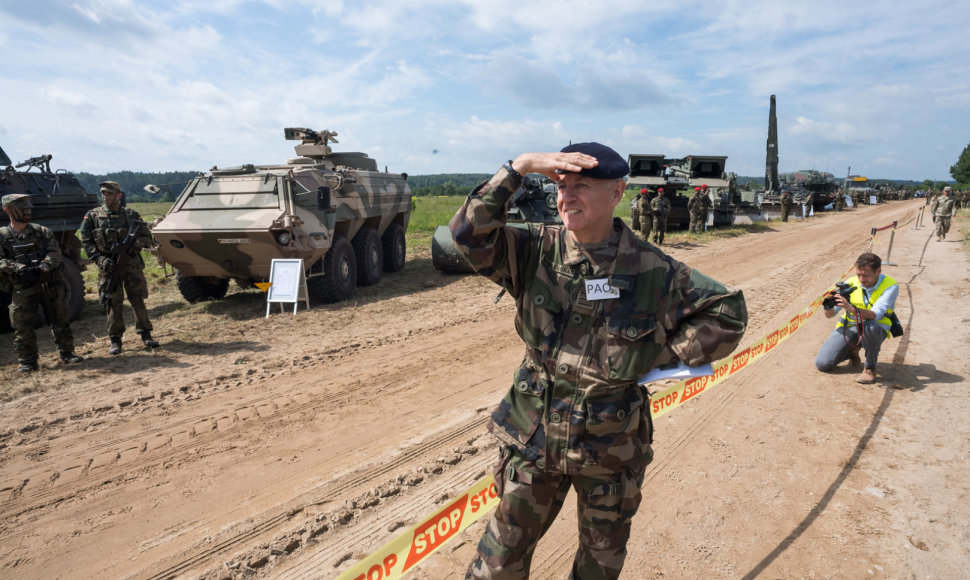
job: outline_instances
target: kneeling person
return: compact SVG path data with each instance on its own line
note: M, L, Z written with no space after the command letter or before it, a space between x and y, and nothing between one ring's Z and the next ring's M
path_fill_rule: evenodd
M855 363L862 363L859 353L860 347L865 350L865 363L863 372L855 381L865 384L875 383L876 364L882 343L888 336L891 323L889 316L893 311L898 294L898 286L895 280L881 273L881 258L873 253L864 253L858 257L855 266L856 275L844 282L854 287L848 301L840 294L834 294L834 306L824 308L825 316L829 318L839 315L839 320L835 328L818 352L815 365L821 372L830 372L840 363L848 359Z

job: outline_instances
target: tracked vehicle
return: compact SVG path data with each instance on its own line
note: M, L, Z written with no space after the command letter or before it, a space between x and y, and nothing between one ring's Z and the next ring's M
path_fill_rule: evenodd
M4 150L0 150L0 184L0 197L10 194L26 194L30 196L32 211L31 221L45 226L51 229L63 255L63 276L65 283L67 300L72 320L80 316L84 302L84 288L81 272L85 267L81 257L81 244L76 234L87 211L100 205L97 195L86 191L73 174L62 170L52 171L50 167L51 154L30 158L14 166ZM10 302L10 296L0 291L0 305L5 311ZM9 318L0 315L0 330L9 329ZM6 216L2 215L1 225L7 225Z
M174 268L180 294L189 302L225 297L230 279L245 286L269 279L272 259L302 259L312 301L337 302L353 296L356 287L378 283L383 272L398 272L404 267L406 250L405 233L411 215L412 201L406 175L378 170L376 161L363 152L334 152L328 143L336 143L337 132L288 127L284 132L285 139L302 141L294 147L298 156L278 165L245 165L227 168L214 167L189 182L166 215L151 228L161 260Z

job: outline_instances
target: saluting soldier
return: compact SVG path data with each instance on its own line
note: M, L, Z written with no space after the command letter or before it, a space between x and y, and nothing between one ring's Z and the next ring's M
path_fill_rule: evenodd
M526 345L525 356L505 397L493 410L488 428L500 442L500 459L495 468L495 485L500 501L487 524L465 578L528 579L535 546L557 516L571 489L576 491L578 545L569 576L576 579L618 578L623 566L633 518L641 502L645 469L653 458L651 413L647 390L636 382L653 367L677 360L696 366L727 356L740 341L748 319L743 295L663 254L658 248L641 242L613 213L622 196L629 165L613 149L598 143L576 143L556 153L526 153L505 164L495 175L475 188L449 224L456 246L476 271L507 289L517 307L515 326ZM507 227L506 202L528 173L542 173L557 181L561 225L534 224L528 229ZM492 354L485 348L479 355L486 359Z
M136 317L135 330L147 348L157 348L160 344L150 335L153 329L145 304L148 293L147 283L143 272L144 262L141 256L141 249L152 247L154 242L150 232L137 211L122 206L123 191L118 183L106 180L99 185L104 204L89 211L85 216L80 229L82 243L87 255L99 268L99 295L105 293L112 275L119 276L114 290L108 298L107 311L107 331L110 339L109 354L116 355L122 352L122 336L125 330L123 311L124 298L126 294ZM116 273L120 256L118 249L134 224L135 241L127 253L126 263Z
M74 345L62 274L62 256L57 242L49 228L30 222L32 216L29 194L11 194L2 197L2 208L9 218L11 224L0 228L0 287L11 295L9 314L11 325L15 331L14 344L20 365L17 372L28 373L38 370L38 353L35 328L38 309L42 304L63 364L73 364L83 361L82 357L74 354Z

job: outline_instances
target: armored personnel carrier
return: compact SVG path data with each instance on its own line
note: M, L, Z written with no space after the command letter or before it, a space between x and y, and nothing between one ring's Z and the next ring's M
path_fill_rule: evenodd
M160 258L175 269L178 289L188 302L225 297L231 278L246 286L269 278L272 259L302 259L310 296L313 301L336 302L352 297L356 287L378 283L383 272L398 272L404 267L406 250L405 233L412 210L411 193L404 174L378 171L376 161L363 152L333 152L328 143L336 143L337 132L288 127L284 132L285 139L302 141L294 147L298 156L278 165L245 165L227 168L214 167L189 182L169 211L152 229Z
M536 175L526 175L519 189L514 192L508 203L507 223L512 224L534 223L561 224L562 220L557 208L557 186L545 177ZM439 271L449 273L469 273L474 271L464 257L456 248L447 224L436 227L432 240L432 264Z
M62 170L52 171L49 164L53 156L49 154L31 158L14 165L4 151L0 149L0 173L0 197L10 194L27 194L31 197L32 213L31 221L45 226L52 230L63 255L63 273L68 304L72 319L79 317L84 303L84 288L81 272L84 267L81 256L81 244L76 234L87 211L99 205L98 196L86 191L73 174ZM10 296L0 291L0 305L5 311L10 302ZM9 329L9 318L0 315L0 329ZM0 225L6 225L6 215L2 215Z

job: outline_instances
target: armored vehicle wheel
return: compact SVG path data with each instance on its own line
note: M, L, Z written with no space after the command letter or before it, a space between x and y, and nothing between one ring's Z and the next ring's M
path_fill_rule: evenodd
M176 272L176 279L177 286L184 299L190 303L195 303L202 300L215 299L219 299L224 298L228 290L229 279L210 278L198 276L185 276L180 272Z
M315 300L330 303L342 301L352 296L357 284L357 276L356 261L353 247L345 237L339 235L334 238L332 246L324 257L323 267L324 275L308 278L308 291Z
M383 267L382 250L380 240L376 230L365 225L358 232L354 239L353 244L357 268L357 284L362 287L379 283Z
M383 270L386 272L398 272L402 270L405 264L406 254L406 245L404 229L400 223L394 222L387 229L382 237L383 261Z

